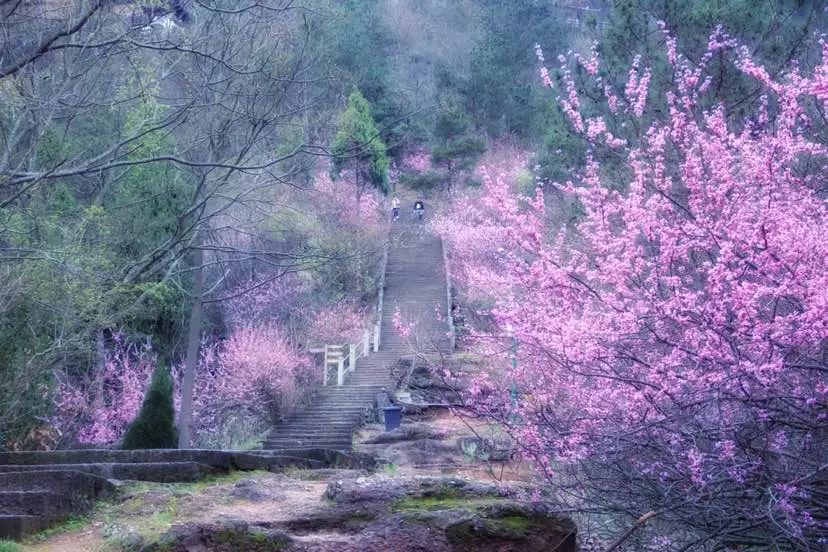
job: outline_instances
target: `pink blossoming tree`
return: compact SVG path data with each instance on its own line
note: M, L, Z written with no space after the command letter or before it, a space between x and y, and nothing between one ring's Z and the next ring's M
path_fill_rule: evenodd
M131 342L119 331L112 336L112 345L105 353L99 372L91 374L86 381L73 381L66 377L59 377L55 410L54 426L63 434L74 435L78 443L112 445L120 439L139 411L157 361L149 343L139 344Z
M214 430L221 425L223 418L233 411L243 410L256 414L272 423L296 406L310 377L309 360L297 351L282 335L279 329L273 324L255 324L251 323L235 329L225 341L213 344L207 343L202 347L194 397L194 417L198 428L204 431Z
M821 549L828 541L828 207L823 196L826 150L814 130L828 99L828 47L812 77L795 71L774 79L730 39L716 31L710 39L708 53L696 65L676 53L674 38L664 33L676 87L666 95L667 114L661 120L647 111L650 71L643 60L636 58L623 94L615 95L602 79L597 54L581 62L588 82L576 84L567 59L562 60L561 108L591 149L583 173L560 187L578 200L583 212L578 223L562 229L548 218L545 197L522 198L505 178L489 174L481 199L460 201L454 212L435 223L451 249L455 271L469 294L493 306L489 312L498 331L476 334L472 345L490 356L490 370L475 380L467 396L469 408L498 420L512 433L525 456L535 462L560 501L579 510L634 519L653 510L656 515L639 535L641 548L664 550L738 549L742 546L775 544L781 548ZM705 103L707 62L721 53L763 87L763 100L750 119L730 119L724 106ZM615 119L585 114L581 91L603 96ZM608 171L599 153L621 156L623 171ZM545 69L540 72L546 84L558 88Z
M300 401L305 390L314 384L310 361L288 342L274 324L248 324L234 328L226 340L210 339L201 344L194 396L194 426L202 439L221 430L223 424L237 414L249 414L270 423L291 410ZM157 361L156 356L149 346L131 343L119 333L115 333L111 349L106 351L103 372L94 374L83 384L71 383L63 377L57 391L54 425L64 434L73 435L79 443L109 446L117 444L139 411ZM179 363L172 371L180 383L182 368ZM176 408L180 404L180 385L176 384Z

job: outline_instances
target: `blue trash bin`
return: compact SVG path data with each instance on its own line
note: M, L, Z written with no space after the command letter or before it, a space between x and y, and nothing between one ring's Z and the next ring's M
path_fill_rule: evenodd
M385 430L390 431L399 427L401 423L402 408L398 406L383 407L384 416Z

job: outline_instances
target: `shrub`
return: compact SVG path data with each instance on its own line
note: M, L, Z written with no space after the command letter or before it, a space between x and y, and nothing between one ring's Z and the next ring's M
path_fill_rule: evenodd
M174 423L173 390L173 382L169 371L164 366L158 366L154 372L150 385L138 416L128 429L123 440L123 449L160 448L176 448L177 434Z
M0 552L22 552L23 548L18 544L14 542L5 540L0 540Z

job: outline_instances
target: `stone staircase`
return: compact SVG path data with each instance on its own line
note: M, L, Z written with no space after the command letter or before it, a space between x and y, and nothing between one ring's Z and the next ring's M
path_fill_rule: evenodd
M385 279L384 304L381 323L381 344L378 352L357 360L356 367L343 386L329 385L321 388L311 406L297 413L271 431L263 444L264 449L302 448L306 447L351 450L354 431L374 409L377 395L393 388L391 369L398 359L414 354L411 344L400 336L394 327L394 314L398 307L405 323L416 321L416 327L412 332L420 351L446 350L449 345L446 321L446 284L441 239L426 231L423 224L397 221L391 233Z

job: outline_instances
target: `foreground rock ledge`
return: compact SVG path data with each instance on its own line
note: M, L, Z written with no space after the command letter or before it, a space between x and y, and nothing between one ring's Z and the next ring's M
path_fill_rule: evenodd
M570 519L557 515L545 506L518 499L526 489L505 489L483 483L450 477L393 477L374 475L336 479L329 484L326 493L329 504L316 512L283 522L249 524L232 520L222 524L190 524L175 526L155 543L141 549L146 552L206 550L355 551L364 552L385 550L442 552L511 551L529 552L555 550L562 552L576 552L576 527Z

